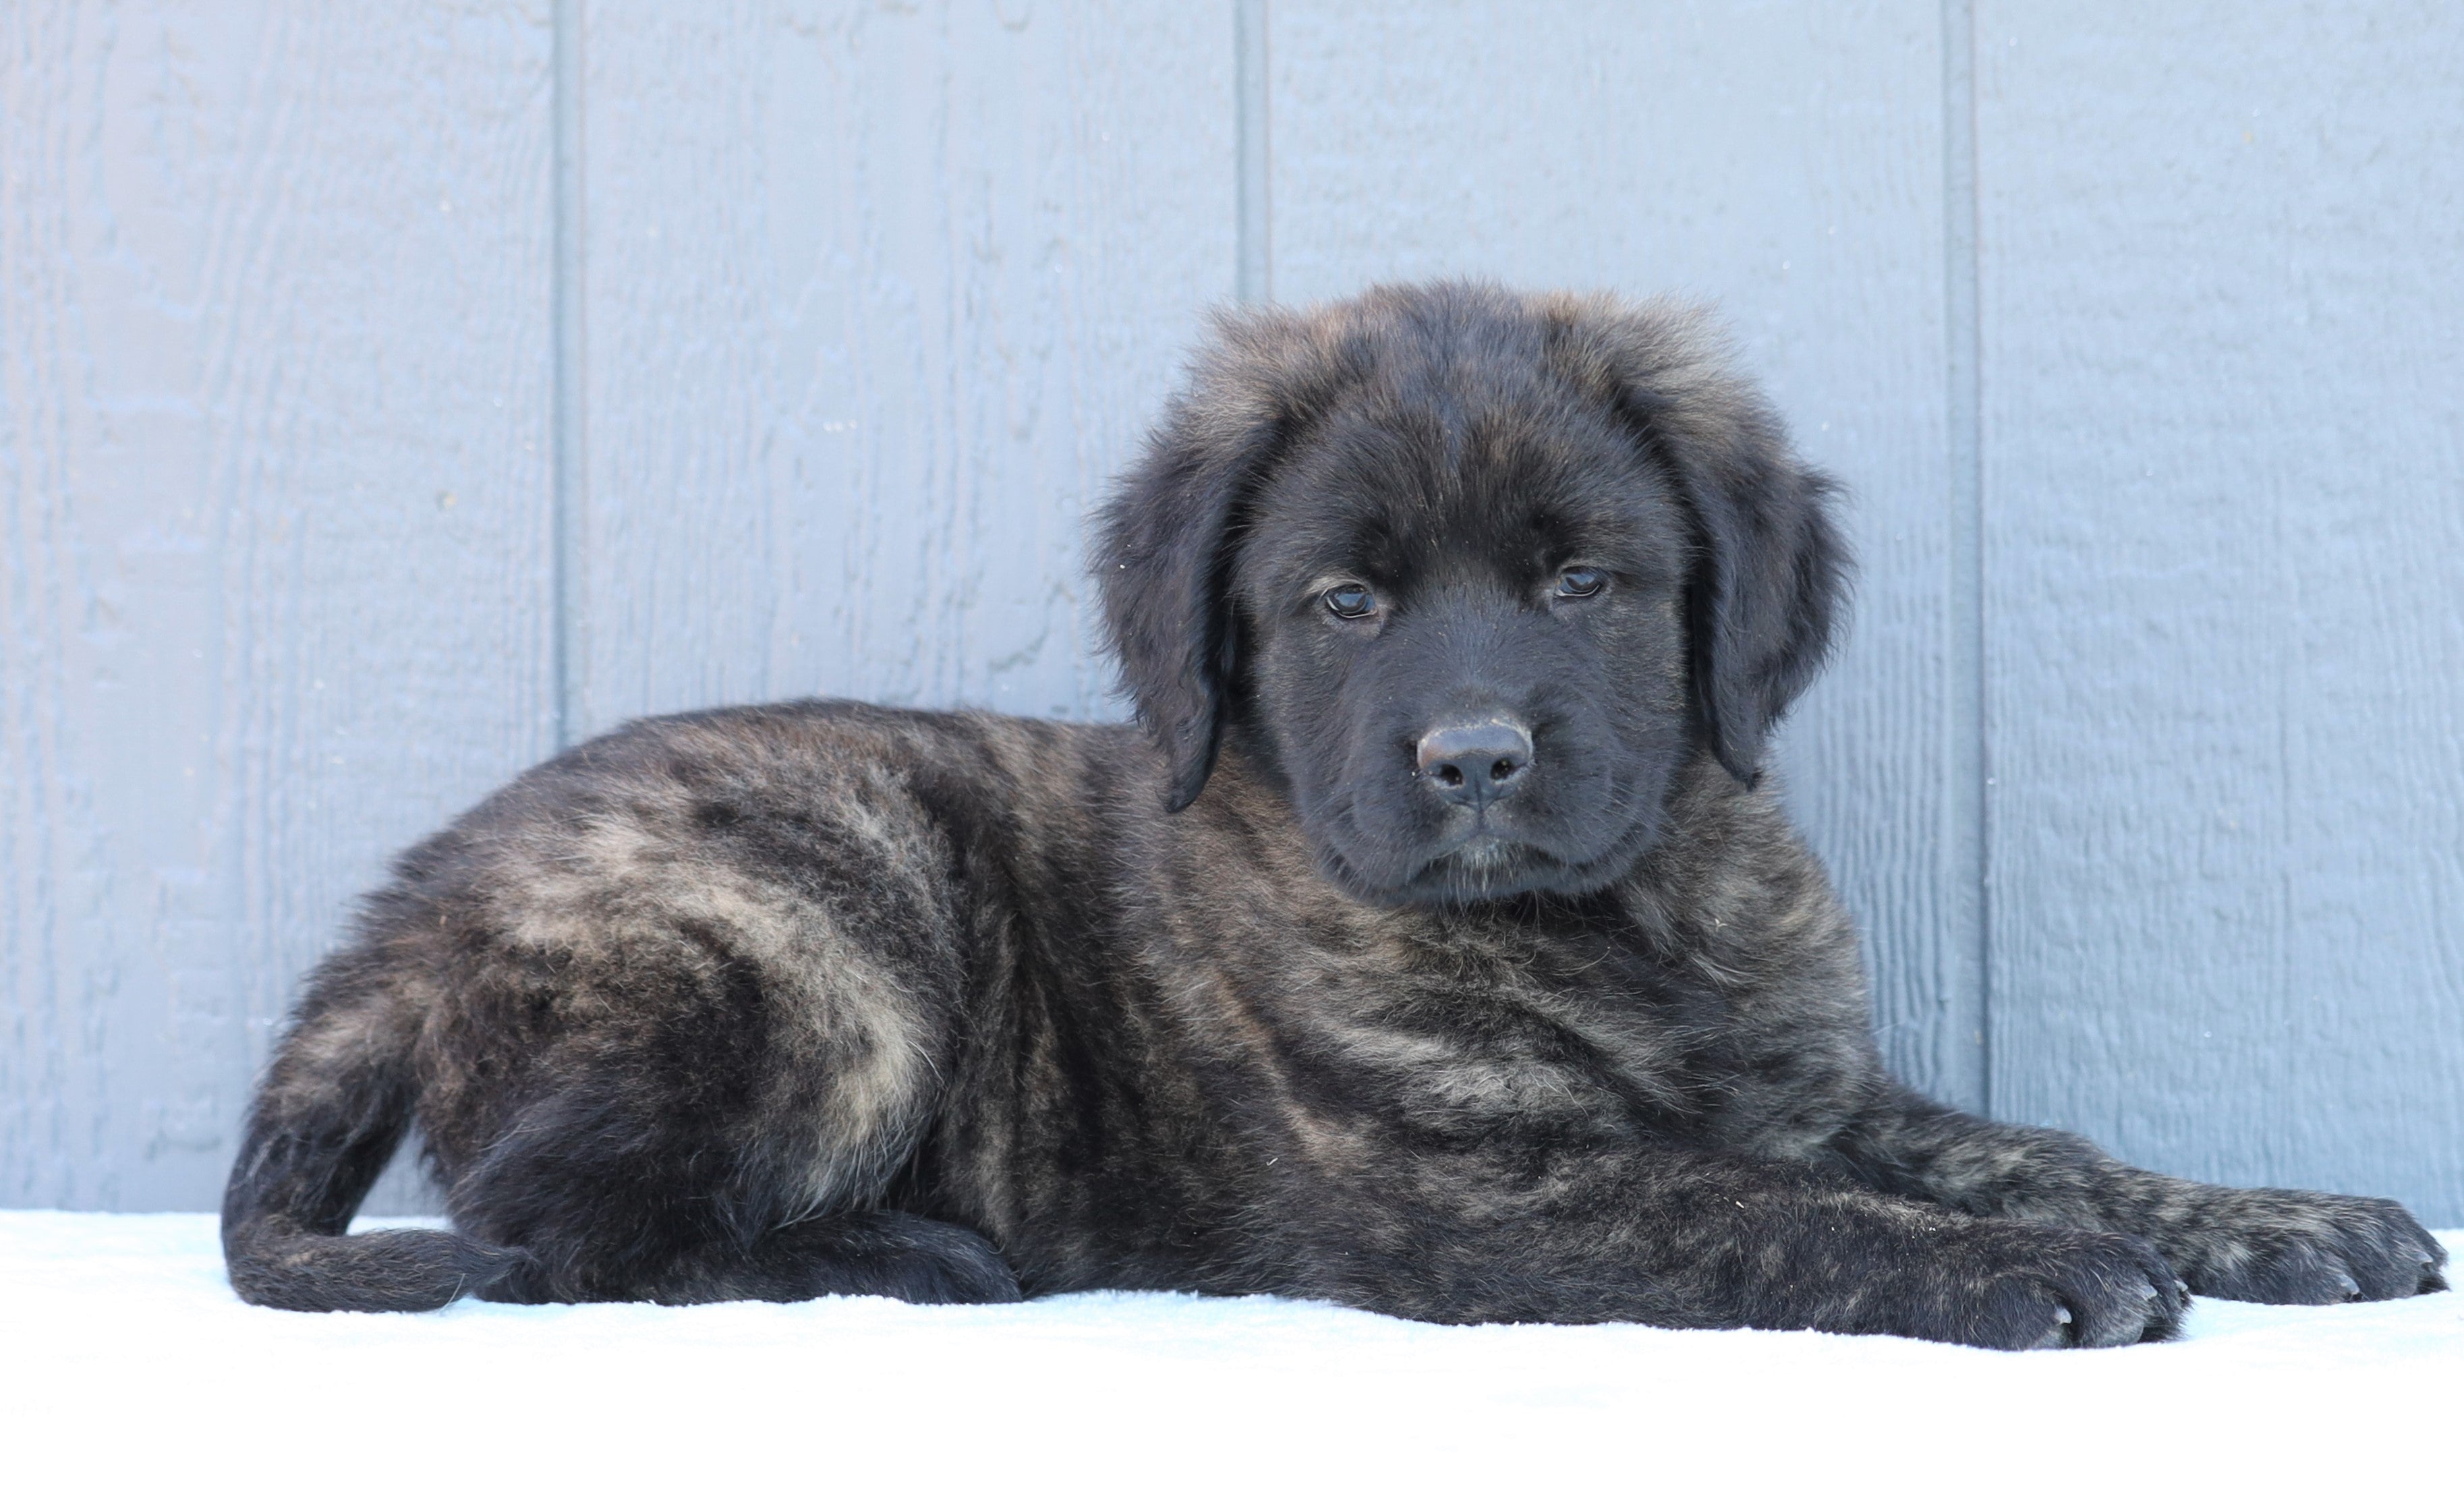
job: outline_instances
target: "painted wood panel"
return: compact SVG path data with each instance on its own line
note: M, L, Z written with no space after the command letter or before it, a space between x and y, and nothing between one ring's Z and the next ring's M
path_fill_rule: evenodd
M247 1090L297 981L389 854L548 747L548 58L546 16L517 6L180 6L20 3L0 11L0 1202L20 1206L190 1209L216 1205Z
M1077 717L1112 714L1080 569L1082 515L1135 447L1209 305L1234 289L1233 30L1228 11L1170 5L592 5L585 20L587 455L577 591L583 596L580 733L647 712L812 693Z
M1985 4L1976 24L1991 704L1994 1077L2001 1113L2075 1126L2141 1162L2222 1180L2329 1186L2398 1194L2436 1223L2464 1219L2464 113L2454 9L2433 5L2064 7Z
M1926 3L1553 4L797 3L175 7L38 0L0 19L0 1205L209 1207L273 1022L386 856L556 744L647 711L816 692L1076 717L1113 714L1079 571L1082 516L1136 444L1211 302L1240 293L1296 301L1440 272L1711 298L1813 454L1846 479L1863 571L1852 634L1783 741L1792 794L1868 932L1886 1052L1916 1081L1960 1101L2080 1128L2136 1159L2199 1175L2379 1189L2464 1222L2464 96L2444 74L2464 24L2441 6L2068 8ZM573 237L557 251L557 45L564 52ZM378 1209L433 1206L397 1174Z
M1896 1068L1944 1096L1971 1102L1980 1096L1973 827L1957 816L1975 761L1959 687L1956 523L1947 451L1941 8L1934 4L1674 6L1275 2L1269 11L1272 290L1284 301L1336 296L1376 280L1463 273L1529 287L1609 287L1639 295L1671 292L1713 300L1733 327L1747 366L1767 382L1803 446L1854 492L1846 515L1863 566L1854 625L1837 663L1792 721L1783 755L1797 810L1866 929L1883 1042Z

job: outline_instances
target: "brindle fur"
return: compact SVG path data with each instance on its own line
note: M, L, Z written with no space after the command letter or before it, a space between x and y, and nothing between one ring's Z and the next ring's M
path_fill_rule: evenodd
M1902 1089L1876 1059L1854 930L1756 767L1764 735L1821 661L1843 568L1821 481L1684 312L1441 284L1316 310L1232 317L1104 521L1098 573L1140 730L808 701L642 721L542 765L404 857L345 947L319 968L260 1091L223 1217L231 1281L253 1302L306 1309L427 1309L467 1293L521 1300L796 1298L835 1292L973 1302L1103 1286L1307 1296L1434 1320L1605 1320L1893 1333L2009 1348L2169 1336L2190 1291L2274 1302L2380 1298L2444 1287L2440 1247L2392 1202L2198 1185L2131 1169L2071 1136L1972 1120ZM1522 717L1537 741L1529 790L1474 820L1429 795L1410 741L1464 709ZM343 1235L352 1209L414 1121L458 1230ZM1316 601L1330 573L1374 584L1385 606L1372 625L1331 619ZM1609 593L1578 602L1544 587L1574 558L1611 574Z

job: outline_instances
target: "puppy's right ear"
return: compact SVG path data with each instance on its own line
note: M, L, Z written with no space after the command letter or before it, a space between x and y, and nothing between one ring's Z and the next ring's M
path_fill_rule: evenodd
M1137 464L1127 474L1102 519L1096 557L1110 643L1122 670L1121 685L1143 726L1167 756L1167 810L1177 812L1195 801L1211 772L1220 747L1236 639L1226 594L1227 538L1251 463L1245 438L1221 448L1203 436L1207 420L1183 398L1176 401Z
M1197 362L1189 390L1172 400L1138 461L1125 474L1099 522L1092 566L1101 588L1109 644L1121 668L1121 687L1169 765L1166 810L1177 812L1196 801L1213 768L1221 740L1236 665L1237 632L1229 591L1233 557L1250 498L1308 406L1307 340L1300 317L1265 309L1219 315L1216 342Z

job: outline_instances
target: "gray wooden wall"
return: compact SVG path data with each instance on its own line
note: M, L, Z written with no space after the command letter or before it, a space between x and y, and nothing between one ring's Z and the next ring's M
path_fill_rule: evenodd
M1714 298L1812 452L1850 483L1864 576L1852 640L1785 741L1800 812L1867 927L1884 1046L1913 1080L1974 1108L2078 1127L2136 1160L2209 1178L2379 1190L2464 1223L2464 10L2423 4L1768 4L954 3L14 4L0 11L0 1204L145 1209L210 1206L250 1079L295 985L389 853L559 744L641 712L815 692L1110 717L1079 568L1080 521L1159 403L1206 304L1240 296L1306 301L1384 278L1447 273Z

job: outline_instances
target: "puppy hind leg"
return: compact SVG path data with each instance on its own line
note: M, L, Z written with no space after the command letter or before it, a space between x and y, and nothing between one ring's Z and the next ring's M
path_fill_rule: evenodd
M825 1294L875 1294L939 1302L1015 1298L1018 1286L988 1243L970 1230L880 1209L894 1173L910 1160L935 1108L948 1019L926 1014L931 1003L874 991L869 1004L819 976L783 997L734 957L669 967L658 1017L609 1022L558 1048L538 1076L554 1090L507 1114L478 1158L454 1175L449 1205L464 1231L522 1253L519 1264L482 1293L487 1298L516 1301L802 1299Z
M800 1300L829 1294L875 1294L929 1303L1015 1299L1018 1285L989 1243L973 1230L877 1208L877 1181L836 1182L835 1200L804 1217L791 1215L810 1200L810 1167L857 1164L824 1162L801 1141L764 1151L756 1120L695 1120L683 1108L643 1108L588 1080L531 1104L483 1159L454 1182L450 1204L462 1230L521 1252L518 1264L481 1292L484 1298L525 1303L643 1300L680 1304L743 1299Z
M664 1273L645 1279L641 1297L664 1304L692 1304L735 1300L796 1301L830 1295L871 1295L928 1304L1000 1303L1022 1298L1017 1278L988 1240L970 1228L896 1211L871 1210L810 1218L765 1232L748 1246L724 1237L677 1253Z
M517 1264L479 1293L486 1299L527 1303L639 1299L677 1305L737 1300L798 1301L827 1295L877 1295L921 1303L984 1303L1020 1299L1019 1282L987 1238L968 1227L869 1207L829 1211L787 1222L763 1222L755 1213L777 1210L774 1183L747 1183L741 1175L717 1187L693 1180L709 1166L708 1148L669 1122L579 1118L596 1101L546 1100L523 1120L525 1141L505 1142L453 1193L457 1221L472 1231L522 1241Z

